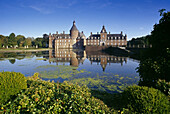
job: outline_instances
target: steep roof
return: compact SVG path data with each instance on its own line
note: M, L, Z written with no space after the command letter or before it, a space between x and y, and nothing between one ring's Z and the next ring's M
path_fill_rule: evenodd
M103 26L101 32L102 33L107 33L104 25Z
M71 29L69 30L72 31L78 31L78 30L75 24L75 21L73 21L73 25Z

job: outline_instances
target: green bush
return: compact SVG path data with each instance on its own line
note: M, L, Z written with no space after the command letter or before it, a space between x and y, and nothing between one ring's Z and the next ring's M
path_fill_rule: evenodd
M170 96L170 82L167 82L164 80L159 79L156 84L156 87L155 88L159 89L159 90L168 96Z
M28 84L28 88L24 91L18 95L16 99L8 103L2 107L4 111L8 112L17 113L34 113L32 112L41 113L91 113L111 113L111 111L102 101L91 96L90 90L85 86L80 87L79 85L70 83L69 82L57 83L47 81L43 81L37 78L37 74L31 78L28 78L27 82Z
M6 102L19 92L22 89L26 89L27 87L27 85L25 77L23 74L14 72L0 72L0 106Z
M131 87L127 87L122 94L122 104L124 108L128 108L131 111L139 113L168 113L170 107L169 104L168 98L162 93L159 90L152 88L137 86L129 86Z

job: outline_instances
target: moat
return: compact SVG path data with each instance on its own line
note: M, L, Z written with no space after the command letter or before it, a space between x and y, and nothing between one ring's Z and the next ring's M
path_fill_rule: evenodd
M88 86L89 88L113 93L117 92L121 92L126 86L134 84L138 84L139 78L139 76L137 72L136 74L136 69L139 65L139 61L128 57L124 55L119 56L107 54L103 52L93 52L81 50L77 50L57 49L59 50L54 50L38 52L30 52L4 53L0 53L0 71L9 71L20 72L24 74L26 76L32 76L35 72L39 72L41 78L45 80L54 80L55 82L59 82L68 81L82 85L84 84Z

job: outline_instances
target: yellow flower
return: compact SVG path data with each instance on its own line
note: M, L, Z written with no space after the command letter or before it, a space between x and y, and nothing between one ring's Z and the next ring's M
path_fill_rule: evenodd
M5 108L1 107L2 110Z

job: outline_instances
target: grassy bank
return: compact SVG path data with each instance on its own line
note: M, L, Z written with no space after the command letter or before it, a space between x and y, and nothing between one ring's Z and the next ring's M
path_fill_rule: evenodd
M46 51L51 49L49 48L19 48L13 49L15 48L10 48L6 49L4 48L2 49L1 47L0 52L31 52L42 51Z

